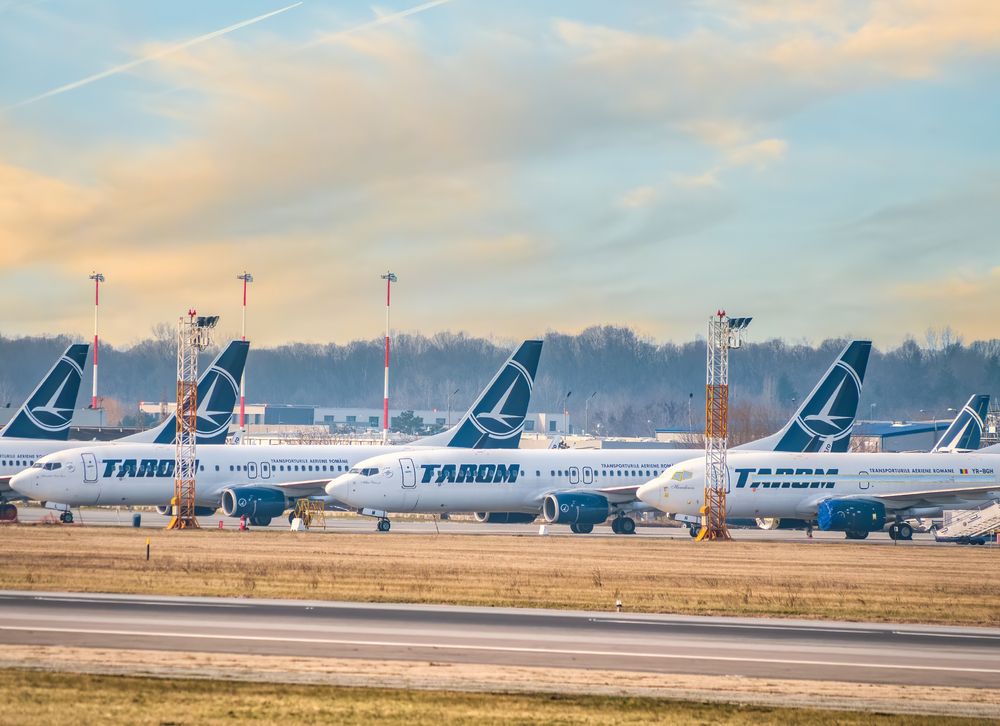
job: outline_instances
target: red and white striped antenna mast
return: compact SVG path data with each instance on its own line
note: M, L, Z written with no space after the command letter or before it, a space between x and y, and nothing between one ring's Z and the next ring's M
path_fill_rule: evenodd
M243 282L242 313L241 339L246 342L246 321L247 299L247 284L253 282L253 275L245 271L236 277ZM244 438L245 432L245 365L240 384L239 434L241 444Z
M398 277L393 273L388 270L386 274L381 275L381 279L386 280L386 321L385 344L384 392L383 421L382 442L384 444L388 443L389 421L389 369L390 347L390 316L391 284L398 281Z
M99 320L99 288L101 283L105 282L105 277L102 273L95 271L88 278L95 281L95 304L94 327L93 354L92 402L90 407L95 410L98 408L98 399L97 392L98 384L99 334L98 330Z

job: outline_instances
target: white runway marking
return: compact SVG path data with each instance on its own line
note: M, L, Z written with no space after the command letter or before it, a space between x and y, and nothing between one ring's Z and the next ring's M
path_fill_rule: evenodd
M0 631L34 632L168 638L190 638L212 640L231 640L261 642L274 642L403 648L420 648L443 650L525 653L553 655L621 657L668 660L695 660L719 662L744 662L789 665L865 668L888 670L930 671L987 674L1000 674L1000 669L881 663L767 658L757 654L752 657L720 656L674 653L643 653L615 651L558 649L509 646L497 646L366 640L287 637L215 633L211 634L196 634L177 632L151 632L118 630L15 626L0 626Z

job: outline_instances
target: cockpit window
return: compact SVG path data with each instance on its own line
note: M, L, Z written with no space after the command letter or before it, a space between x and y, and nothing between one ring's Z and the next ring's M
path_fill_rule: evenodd
M37 462L33 464L31 468L45 468L44 464L40 462Z
M379 469L376 467L352 467L348 473L353 474L357 474L363 476L373 476L379 473Z
M671 478L674 481L681 482L686 480L692 478L692 473L688 471L675 471Z

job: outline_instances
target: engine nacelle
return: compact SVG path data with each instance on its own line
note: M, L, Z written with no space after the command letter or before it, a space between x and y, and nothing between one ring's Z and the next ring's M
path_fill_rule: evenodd
M476 512L474 515L476 522L486 523L507 524L529 524L535 521L537 514L533 514L516 512Z
M774 530L794 530L807 529L809 523L803 519L756 518L756 523L758 528L769 531Z
M238 517L245 516L252 518L268 519L280 516L286 509L286 499L283 492L266 488L243 487L223 489L221 500L223 513L230 517Z
M819 529L826 531L848 531L867 532L880 531L886 524L886 511L883 503L861 500L828 500L821 503L818 508L817 517Z
M543 516L548 523L557 524L580 524L587 525L599 524L605 521L610 513L610 506L608 500L602 495L591 493L560 493L547 495L543 502Z

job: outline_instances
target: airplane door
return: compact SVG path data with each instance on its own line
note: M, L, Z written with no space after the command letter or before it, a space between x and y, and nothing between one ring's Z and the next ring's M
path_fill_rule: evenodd
M95 455L91 453L83 453L81 456L84 469L84 482L93 484L97 483L98 479L97 475L98 469Z
M870 485L869 481L862 479L859 482L859 488L863 490L869 489ZM858 473L860 477L865 477L870 474L866 471L862 471Z
M269 479L271 475L271 466L270 462L260 462L261 479Z
M257 463L253 462L249 462L247 466L248 478L251 479L256 479L258 472L258 467Z
M415 468L414 461L410 458L400 458L399 462L401 473L401 511L411 511L416 507L417 498Z
M415 475L415 468L413 460L410 458L402 458L399 460L402 474L402 487L407 488L412 488L416 486Z

